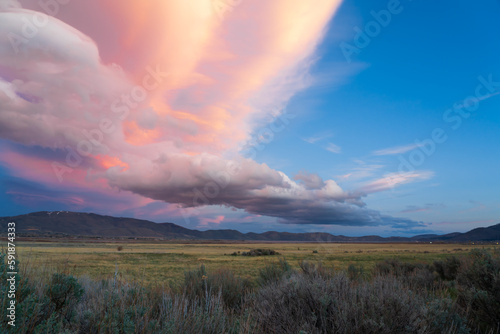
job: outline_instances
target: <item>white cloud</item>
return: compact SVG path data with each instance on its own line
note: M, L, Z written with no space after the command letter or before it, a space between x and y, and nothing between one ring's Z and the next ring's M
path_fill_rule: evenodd
M302 139L305 141L311 144L316 144L314 143L319 142L329 138L333 136L333 134L329 132L325 133L319 134L309 137L305 138Z
M411 144L407 145L388 148L375 151L372 154L377 156L392 155L402 154L420 147L424 144L421 143L414 143L416 144Z
M330 152L333 153L337 154L341 153L341 147L333 143L329 143L326 147L325 149Z

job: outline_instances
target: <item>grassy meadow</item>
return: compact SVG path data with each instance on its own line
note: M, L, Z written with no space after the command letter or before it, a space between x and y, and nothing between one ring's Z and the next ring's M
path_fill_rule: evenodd
M229 269L237 275L245 278L254 279L266 264L284 257L296 270L301 260L320 262L326 267L342 270L353 264L369 272L376 263L389 258L397 258L403 262L431 263L445 258L450 255L462 255L478 245L450 244L397 243L385 244L292 243L183 243L154 241L144 242L112 242L26 241L18 243L17 251L20 262L30 263L32 268L51 273L55 270L67 272L75 276L88 276L93 279L107 279L115 276L128 281L137 281L144 284L161 285L168 283L175 283L183 279L185 271L194 269L203 264L209 269ZM269 256L232 256L233 253L244 252L253 249L273 249L281 255ZM484 245L480 248L494 248L498 245Z
M15 276L15 313L0 319L0 333L58 333L124 333L166 333L248 334L253 333L342 334L389 333L470 334L475 333L500 334L500 249L498 245L450 244L360 244L196 242L189 243L153 241L38 239L17 241L18 272ZM7 261L6 249L0 255L0 307L6 311L11 304L12 278ZM245 256L244 252L269 253L269 249L280 254L265 256ZM16 326L11 324L15 316Z

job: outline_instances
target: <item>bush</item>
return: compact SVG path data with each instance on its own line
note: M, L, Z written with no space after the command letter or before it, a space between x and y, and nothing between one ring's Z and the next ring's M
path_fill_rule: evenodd
M54 274L46 292L46 294L54 307L56 312L71 308L80 300L84 292L83 288L73 276L58 273Z
M426 303L426 299L406 288L404 284L393 277L377 277L373 281L360 284L352 284L345 274L337 274L329 279L318 276L313 277L295 273L289 278L284 278L277 284L267 286L258 291L255 297L253 307L260 332L265 333L353 333L442 333L449 331L467 333L467 330L461 317L447 304L437 308L435 303Z
M198 269L186 272L184 283L182 289L188 298L196 298L204 302L209 294L216 294L220 292L223 301L226 306L232 309L239 309L244 302L244 298L249 291L251 286L250 281L234 275L230 270L220 269L211 273L207 273L205 266L201 265Z
M247 252L242 252L241 255L244 256L266 256L279 255L279 253L273 250L269 249L255 249Z
M301 260L303 261L299 261L299 266L301 269L303 274L310 277L317 277L330 278L332 277L334 272L333 268L330 269L324 268L321 262L314 264L305 260Z
M350 264L347 269L347 274L350 280L352 280L356 281L362 279L364 276L364 269L362 265L357 266L353 264Z
M492 254L484 250L475 249L470 252L469 256L463 259L457 273L458 293L458 301L478 329L486 332L487 331L500 328L500 257L498 252Z
M374 274L380 276L385 276L390 275L398 278L413 289L426 290L432 288L435 284L434 268L430 265L419 263L402 262L398 259L386 259L385 261L377 263L374 268Z
M434 263L434 267L436 271L439 275L441 279L446 280L455 280L460 266L460 260L454 256L448 258L443 261L435 261Z
M288 277L292 274L293 270L286 260L283 258L276 262L268 264L263 268L259 270L259 275L257 281L258 285L263 286L271 283L275 283L279 281L282 277L286 276Z

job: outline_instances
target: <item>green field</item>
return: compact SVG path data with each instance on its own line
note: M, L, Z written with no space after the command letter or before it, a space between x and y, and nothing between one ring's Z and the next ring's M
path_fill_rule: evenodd
M34 270L40 270L40 276L43 272L52 273L56 269L77 276L87 276L93 279L104 279L116 276L127 281L136 281L146 284L165 284L178 282L183 279L184 272L204 264L210 271L225 267L241 277L255 278L261 268L270 262L285 258L292 266L297 267L300 260L320 262L325 266L342 270L353 264L360 266L369 271L377 262L396 257L402 261L428 263L444 258L452 254L463 254L474 248L489 248L498 247L497 245L431 244L375 244L303 243L193 243L149 242L74 242L57 240L55 241L27 241L19 242L17 248L18 257L22 264L27 264ZM280 253L280 255L251 257L243 256L231 256L230 254L259 248L272 249Z

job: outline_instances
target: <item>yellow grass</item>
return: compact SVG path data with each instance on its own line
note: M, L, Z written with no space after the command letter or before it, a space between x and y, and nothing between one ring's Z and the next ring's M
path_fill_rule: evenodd
M29 263L36 268L51 270L55 269L67 271L76 276L87 275L94 279L111 278L117 272L118 276L126 280L135 280L148 284L160 284L175 283L182 280L184 271L195 268L204 263L208 270L227 268L244 277L253 278L257 276L260 268L264 267L268 262L276 261L283 256L292 266L297 267L300 260L320 261L326 266L332 266L338 269L345 269L351 264L361 265L368 271L379 261L396 257L403 261L411 261L429 263L446 257L452 254L463 254L475 247L494 248L498 245L487 245L483 246L456 244L344 244L296 243L225 243L187 244L163 242L145 242L141 243L115 242L41 242L26 241L18 243L17 250L20 261ZM230 256L234 252L242 252L258 248L273 249L281 254L277 256L248 257L242 256ZM123 247L122 251L117 250L119 246ZM312 253L315 249L319 253Z

